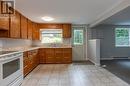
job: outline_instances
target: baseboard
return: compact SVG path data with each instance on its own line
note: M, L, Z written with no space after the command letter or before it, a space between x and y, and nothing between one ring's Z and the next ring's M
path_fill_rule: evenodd
M94 61L89 58L89 62L90 61L96 66L100 66L102 64L98 64L94 62Z
M101 60L113 60L115 58L101 58Z
M88 59L86 60L74 60L71 62L83 62L90 61Z
M115 58L110 57L112 58L101 58L101 60L109 60L120 59L130 59L130 57L126 58L122 58L118 57L120 58L116 57L118 58L114 57Z

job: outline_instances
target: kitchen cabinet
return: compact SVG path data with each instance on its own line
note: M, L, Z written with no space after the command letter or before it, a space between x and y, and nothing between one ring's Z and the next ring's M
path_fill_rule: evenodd
M0 20L0 30L9 30L9 14L8 14L4 15L6 14L1 14L1 11L2 10L1 7L3 6L0 6L0 15L1 15ZM0 3L1 5L1 1ZM2 18L2 16L3 16L3 17Z
M39 40L40 39L39 35L40 37L40 29L39 31L38 27L36 23L33 23L33 40Z
M0 38L8 38L9 36L9 31L5 30L0 30Z
M6 17L1 17L0 20L0 30L9 30L9 15Z
M29 66L28 66L30 62L28 56L28 52L24 52L23 55L23 67L24 73L23 71L24 75L25 77L29 72Z
M29 19L28 21L28 39L32 40L32 32L33 24Z
M27 29L28 31L27 24L27 18L22 15L21 16L21 38L23 39L27 39L27 33L28 35Z
M71 63L72 61L72 48L63 48L63 52L62 63Z
M38 23L38 29L62 29L63 31L63 38L71 38L71 24L44 24L40 23L39 25Z
M20 38L20 14L16 11L15 10L15 15L14 16L10 16L10 38Z
M38 64L39 66L39 59L38 54L38 50L32 50L33 63L33 68L37 67Z
M46 48L45 51L46 59L46 63L55 63L55 52L54 54L55 51L54 50L56 49L52 48Z
M42 64L46 62L45 51L45 50L46 49L43 48L39 49L39 62Z
M55 50L55 63L62 63L63 53L63 49L62 48L58 48L56 49Z
M23 62L24 68L23 66L24 70L24 76L25 76L30 73L33 69L39 65L38 51L39 50L33 50L25 52L24 53L23 58Z
M63 38L71 38L71 24L63 24Z
M41 48L39 51L40 59L40 63L62 63L60 64L65 63L71 63L72 61L72 48Z

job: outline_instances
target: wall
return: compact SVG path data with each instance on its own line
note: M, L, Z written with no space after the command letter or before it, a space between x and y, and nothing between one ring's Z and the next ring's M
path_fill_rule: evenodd
M71 38L65 38L64 37L63 42L62 44L55 44L58 46L62 45L71 46ZM35 46L48 47L54 44L43 44L39 41L33 41L33 44L31 45Z
M93 28L91 28L91 39L101 39L101 54L100 52L101 56L101 59L110 59L112 57L130 57L130 47L115 47L115 28L120 27L130 27L130 26L121 26L117 25L119 26L113 25L100 25L98 26L97 26Z
M32 41L28 40L20 39L10 39L4 38L0 38L0 45L2 45L2 48L9 48L20 47L24 47L31 46L32 45Z
M91 39L93 40L89 40L88 44L89 44L88 48L89 52L89 58L88 59L95 64L95 65L100 66L100 40L96 39Z

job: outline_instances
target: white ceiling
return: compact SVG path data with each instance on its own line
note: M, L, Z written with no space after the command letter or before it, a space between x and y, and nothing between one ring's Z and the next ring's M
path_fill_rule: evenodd
M101 24L105 24L118 25L130 25L130 6L125 9L119 12L105 20L100 23Z
M49 23L65 23L82 24L89 24L96 20L97 18L112 7L118 4L124 0L16 0L16 9L22 13L22 14L30 19L35 22L42 23L48 23L41 19L41 17L46 16L50 16L55 18L55 20Z

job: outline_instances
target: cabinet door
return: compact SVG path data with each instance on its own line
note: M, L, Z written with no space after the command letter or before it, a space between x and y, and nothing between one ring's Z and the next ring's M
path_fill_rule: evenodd
M28 52L24 52L23 55L23 64L24 72L24 76L26 76L29 72L29 63Z
M42 64L46 62L45 50L46 49L42 48L40 49L39 50L39 62Z
M38 27L36 23L34 23L33 26L33 40L39 40L39 37L40 35Z
M0 20L0 30L9 30L9 16L5 17L1 17Z
M2 6L1 6L1 2L0 2L0 15L2 16L0 17L0 30L9 30L9 15L7 14L6 15L4 14L2 15L1 10L3 9L1 8ZM5 15L5 18L4 15ZM0 34L2 34L0 33ZM3 16L3 17L2 17Z
M72 48L64 48L63 51L63 55L62 62L65 63L71 63L72 61Z
M63 24L63 38L71 38L71 24Z
M10 37L13 38L20 38L20 14L16 11L15 10L15 15L13 16L9 16L11 17L10 20Z
M28 39L32 40L32 23L29 19L28 22Z
M47 48L45 49L46 53L46 63L55 63L55 57L54 48Z
M32 51L33 55L33 68L34 68L39 64L38 51L39 50L34 50Z
M30 51L28 52L29 64L29 73L33 68L33 62L34 64L33 59L32 51Z
M58 63L62 63L63 53L63 49L61 48L55 48L55 62Z
M21 15L21 38L23 39L27 39L27 18L25 18L25 17Z

